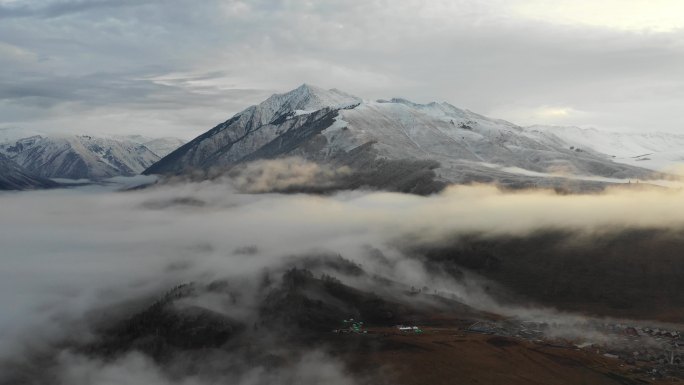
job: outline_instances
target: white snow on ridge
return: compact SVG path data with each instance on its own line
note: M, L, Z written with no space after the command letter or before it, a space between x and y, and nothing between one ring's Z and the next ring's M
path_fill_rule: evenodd
M155 154L161 158L172 152L186 143L186 141L175 137L163 137L155 138L139 135L128 135L124 136L114 136L111 138L118 140L130 141L135 143L142 144Z
M435 172L444 181L454 183L501 181L512 184L518 183L517 176L526 176L528 181L538 178L562 178L570 176L590 180L595 177L608 178L612 181L627 181L631 178L651 178L654 174L638 161L633 160L627 165L615 162L607 150L615 148L612 144L590 148L587 144L596 141L582 133L563 135L522 127L500 119L494 119L444 103L419 104L402 99L367 101L334 89L326 90L305 84L287 93L273 95L260 104L248 108L198 137L174 156L163 159L148 169L145 173L156 174L176 173L195 168L227 167L239 161L294 155L313 160L371 164L376 160L401 161L428 161L427 166L436 165ZM652 144L662 152L662 142ZM640 148L650 147L642 143Z
M512 166L525 166L525 160L513 152L515 148L547 149L542 145L524 136L519 135L520 128L508 122L496 121L443 104L439 105L435 103L420 105L399 99L388 102L383 101L365 103L353 109L340 111L340 119L348 123L346 132L347 138L345 143L352 143L358 146L366 142L375 141L382 154L394 158L410 157L436 160L443 162L450 159L455 161L492 162ZM331 146L342 141L339 137L336 142L330 141ZM323 132L330 139L329 128Z
M0 152L0 191L5 190L21 190L51 187L56 187L56 183L44 178L42 178L28 171Z
M299 87L289 92L281 94L274 94L259 105L253 106L237 114L237 116L248 113L253 114L258 119L260 124L268 124L276 117L287 114L308 114L326 108L336 109L349 107L356 104L361 103L361 99L336 89L327 90L307 84L304 84Z
M4 154L24 168L42 177L51 178L85 179L96 180L117 176L138 174L160 158L143 145L127 141L104 138L100 138L84 135L77 136L69 135L60 136L35 136L0 145L0 153Z
M536 138L542 138L576 148L589 150L607 155L615 162L666 172L684 175L684 135L658 132L644 133L621 133L574 127L552 126L533 126L525 128L526 134Z

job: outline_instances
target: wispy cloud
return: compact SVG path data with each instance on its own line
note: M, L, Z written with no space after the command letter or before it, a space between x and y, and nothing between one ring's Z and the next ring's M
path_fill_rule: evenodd
M41 1L14 3L4 4L0 3L0 19L5 18L17 18L30 17L53 18L68 15L82 13L98 9L139 6L147 3L160 2L153 0L57 0L55 1Z
M622 28L610 28L553 17L568 7L578 8L575 19L582 19L589 2L473 1L425 2L414 0L391 3L382 0L313 2L245 1L61 1L26 0L0 3L0 63L0 89L5 89L0 126L10 125L34 129L44 126L46 117L69 127L88 115L93 119L107 108L114 114L136 101L149 110L148 118L134 112L126 127L171 127L185 137L196 135L272 92L289 90L304 82L335 87L368 99L401 96L420 102L445 100L461 107L515 121L519 111L548 106L568 107L586 114L547 116L549 123L589 125L618 129L679 131L682 79L679 75L684 62L684 50L679 43L684 32L674 27L657 33L644 33ZM649 9L671 9L670 16L679 14L678 7L663 2ZM116 131L122 125L103 122L96 130ZM177 113L167 119L163 113L172 103ZM539 17L522 11L530 7L543 11ZM58 107L44 111L46 103ZM203 96L215 95L214 103ZM88 109L97 101L98 110Z

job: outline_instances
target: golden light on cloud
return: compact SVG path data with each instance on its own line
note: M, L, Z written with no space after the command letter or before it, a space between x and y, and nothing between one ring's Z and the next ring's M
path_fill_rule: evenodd
M570 106L557 105L525 106L506 106L490 111L488 115L496 116L523 125L547 124L552 125L577 125L589 118L589 113L585 111L576 109Z
M525 17L552 23L575 25L586 25L611 29L647 32L670 32L684 28L684 1L678 0L555 0L528 0L514 6L515 12Z
M542 107L536 111L536 115L542 118L563 118L568 117L571 113L572 109L565 107Z
M23 62L37 60L37 55L32 52L26 50L17 46L6 43L0 41L0 60L6 60L19 61Z

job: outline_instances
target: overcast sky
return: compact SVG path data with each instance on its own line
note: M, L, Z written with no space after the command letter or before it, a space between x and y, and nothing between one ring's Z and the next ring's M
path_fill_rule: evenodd
M71 132L193 137L274 92L284 92L306 82L328 88L335 87L367 99L402 97L418 102L447 101L457 106L524 125L539 124L574 125L624 131L684 131L684 0L327 0L323 1L271 0L0 0L0 133Z

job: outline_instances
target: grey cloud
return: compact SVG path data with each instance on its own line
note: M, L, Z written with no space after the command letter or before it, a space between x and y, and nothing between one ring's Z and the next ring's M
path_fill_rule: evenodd
M170 108L179 104L180 100L191 98L192 94L180 88L167 85L158 84L146 79L134 79L127 75L115 74L96 73L82 77L58 76L30 80L26 79L19 80L13 79L6 79L0 91L0 99L29 103L33 100L46 100L38 104L55 104L67 102L79 102L91 107L109 104L126 104L131 108L150 108L148 103L154 101L154 108L162 108L167 104L174 104Z
M509 11L511 2L493 0L486 2L462 1L443 3L367 1L299 2L257 1L217 1L117 2L105 1L26 2L1 6L5 16L0 27L4 42L32 54L33 62L6 62L0 78L6 97L41 106L69 104L69 108L53 108L48 116L66 123L69 111L79 104L81 116L102 114L103 110L87 110L91 106L121 108L123 100L147 109L156 121L131 115L128 126L149 127L175 124L164 115L170 105L177 110L174 119L184 115L186 137L198 134L272 92L288 90L304 82L339 88L367 99L401 96L421 102L442 101L523 124L541 123L530 113L541 106L570 108L577 111L557 123L636 130L681 130L681 114L673 107L682 103L680 69L684 63L684 51L680 43L683 32L640 33L581 26L558 25L522 18ZM44 124L5 104L6 125L10 120L32 130ZM231 99L245 89L253 90L249 96ZM157 76L169 78L162 84L148 79ZM118 130L105 122L97 130Z
M144 1L140 0L73 0L69 1L52 1L44 4L40 4L13 6L0 6L0 18L27 17L41 17L50 18L85 12L91 10L107 8L128 7L153 2L149 0Z
M150 74L117 74L97 73L92 75L31 78L26 77L20 80L0 76L0 109L4 122L0 122L0 127L5 128L16 126L25 127L26 132L64 132L81 133L100 128L100 133L115 134L119 133L138 134L144 132L151 135L189 137L197 131L191 129L226 119L226 115L241 110L258 99L266 97L268 93L261 90L239 89L218 90L210 86L189 86L186 79L158 82L152 79ZM192 77L192 81L212 79L217 74L207 74L199 77ZM118 122L102 120L101 115L117 116ZM33 120L33 128L24 126L26 120ZM69 117L79 116L78 120ZM55 117L67 117L62 120Z

